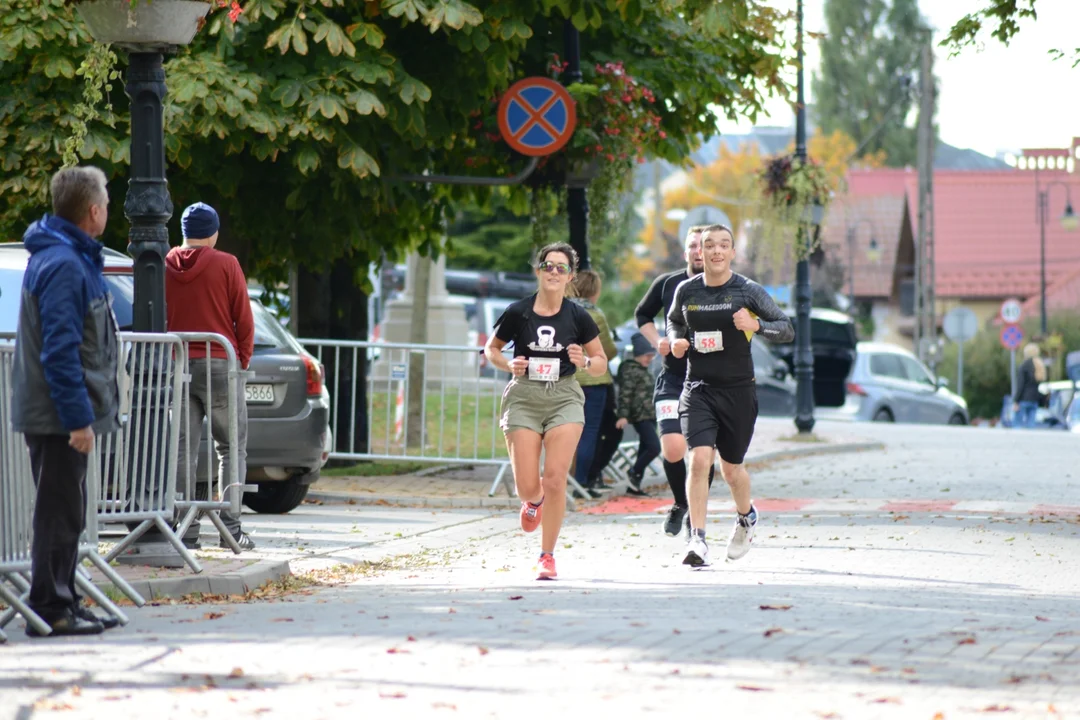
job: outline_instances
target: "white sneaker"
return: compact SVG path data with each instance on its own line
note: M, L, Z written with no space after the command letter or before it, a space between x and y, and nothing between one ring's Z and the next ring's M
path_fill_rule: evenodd
M708 547L704 540L696 535L692 535L687 545L687 552L683 561L683 565L688 565L694 568L703 567L710 564Z
M737 560L745 556L749 551L755 530L758 517L756 509L752 506L750 513L746 516L738 516L727 549L727 556L729 560Z

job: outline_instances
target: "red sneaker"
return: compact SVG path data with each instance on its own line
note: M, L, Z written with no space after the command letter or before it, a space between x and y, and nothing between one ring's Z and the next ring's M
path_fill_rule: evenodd
M554 557L552 554L542 554L539 561L540 568L538 573L537 580L551 580L556 579L557 575Z
M521 502L520 518L520 522L522 530L527 533L533 532L540 526L542 517L542 499L541 504L537 505L527 502Z

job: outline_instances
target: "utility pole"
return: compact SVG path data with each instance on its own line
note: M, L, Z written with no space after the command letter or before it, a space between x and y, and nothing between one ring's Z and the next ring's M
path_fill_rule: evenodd
M936 89L933 74L933 53L932 34L927 30L927 38L922 50L922 58L920 74L920 107L917 132L918 198L918 237L916 245L916 282L914 344L917 353L922 360L932 365L936 365L936 356L929 346L936 341L937 333L935 298L933 179L935 146L934 117L936 98Z

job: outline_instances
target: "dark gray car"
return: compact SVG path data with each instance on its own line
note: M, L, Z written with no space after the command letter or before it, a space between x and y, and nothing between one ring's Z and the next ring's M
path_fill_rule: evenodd
M246 387L249 422L247 455L248 471L247 482L258 485L258 492L245 494L244 502L252 510L263 513L286 513L298 506L306 496L309 486L317 480L331 448L329 422L329 395L326 391L321 364L296 341L258 300L251 299L255 324L255 346ZM14 333L17 325L21 286L29 255L21 243L0 243L0 333ZM131 257L106 249L105 256L105 277L113 296L113 307L122 331L131 329L134 288ZM204 443L199 454L200 464L205 462L207 431L204 427Z

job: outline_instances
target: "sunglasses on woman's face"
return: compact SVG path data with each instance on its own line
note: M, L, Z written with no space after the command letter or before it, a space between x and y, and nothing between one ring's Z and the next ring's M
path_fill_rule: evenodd
M543 272L555 272L560 275L566 275L570 273L571 269L569 265L565 263L557 263L549 261L543 261L538 264L537 269Z

